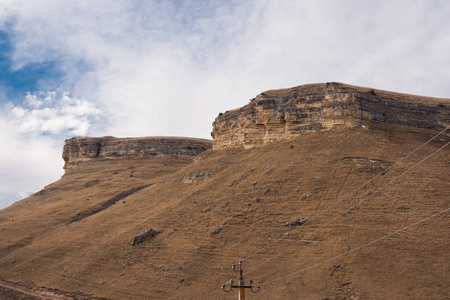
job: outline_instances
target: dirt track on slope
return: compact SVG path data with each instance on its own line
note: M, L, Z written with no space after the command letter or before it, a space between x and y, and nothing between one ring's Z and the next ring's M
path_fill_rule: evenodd
M68 297L63 295L53 293L48 291L40 290L35 290L31 289L12 283L0 280L0 296L6 296L12 299L31 300L54 300L69 299L73 299L72 297Z

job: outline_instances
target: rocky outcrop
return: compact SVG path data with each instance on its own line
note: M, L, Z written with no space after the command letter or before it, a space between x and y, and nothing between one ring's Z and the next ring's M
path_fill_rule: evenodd
M191 138L157 137L135 138L95 137L77 137L66 140L65 143L62 156L65 162L65 170L72 164L80 161L84 161L99 158L110 158L126 156L159 155L182 155L195 156L207 150L212 148L212 141L208 140Z
M441 130L450 124L450 99L415 96L347 85L339 83L325 83L305 85L287 89L266 91L260 94L244 107L221 114L214 120L213 127L214 149L219 149L239 146L249 148L277 140L301 134L308 131L326 130L343 126L354 127L366 124L385 123L402 125L437 130Z
M154 230L150 228L137 234L132 240L130 243L132 246L143 243L151 239L157 235L161 233L162 232L158 230Z

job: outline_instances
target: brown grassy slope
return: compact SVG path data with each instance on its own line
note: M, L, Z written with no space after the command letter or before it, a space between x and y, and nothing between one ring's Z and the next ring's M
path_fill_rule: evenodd
M349 299L358 294L361 299L445 299L450 297L448 212L377 243L319 265L315 265L402 228L449 207L449 147L444 149L378 192L374 192L443 145L443 140L429 143L406 160L372 181L350 197L344 197L426 141L428 137L418 134L391 130L391 126L372 130L354 129L311 133L251 150L236 149L204 152L193 162L191 157L152 156L145 159L99 160L82 163L59 181L47 187L42 191L0 212L0 278L31 287L44 286L74 294L78 292L111 299L228 299L237 297L236 290L227 294L220 290L220 285L236 275L230 269L231 264L244 258L244 274L247 278L264 284L258 294L248 294L248 299ZM124 191L145 184L154 184L127 197L106 209L76 222L69 223L77 214L103 202ZM134 235L149 228L163 231L149 242L135 246L128 245ZM285 222L293 222L299 216L317 217L305 226L285 228ZM326 226L322 226L361 200L362 204ZM211 237L210 231L218 225L224 229ZM335 202L335 207L324 212Z

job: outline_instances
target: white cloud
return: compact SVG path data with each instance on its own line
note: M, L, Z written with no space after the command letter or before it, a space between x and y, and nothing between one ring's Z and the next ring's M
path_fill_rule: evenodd
M43 103L43 101L37 100L37 99L36 95L33 95L28 92L27 93L25 99L25 103L29 106L35 108L39 108Z
M48 136L40 136L26 135L19 129L11 125L8 121L8 117L3 111L0 115L0 134L2 141L2 147L0 147L0 209L41 189L46 185L58 179L63 173L63 161L61 158L61 151L63 143Z
M27 93L22 106L15 106L11 103L5 106L6 113L9 113L8 121L11 127L17 128L20 133L29 135L38 136L44 134L49 134L59 136L84 135L88 134L91 123L96 121L101 114L101 112L93 103L86 100L70 97L67 93L63 93L59 99L56 98L56 93L52 92L45 93L40 92L36 94Z

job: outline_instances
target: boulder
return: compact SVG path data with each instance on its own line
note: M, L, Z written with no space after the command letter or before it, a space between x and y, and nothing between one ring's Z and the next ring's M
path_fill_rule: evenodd
M143 243L151 239L157 235L161 233L162 232L158 230L154 230L150 228L139 233L134 237L130 243L132 246Z

